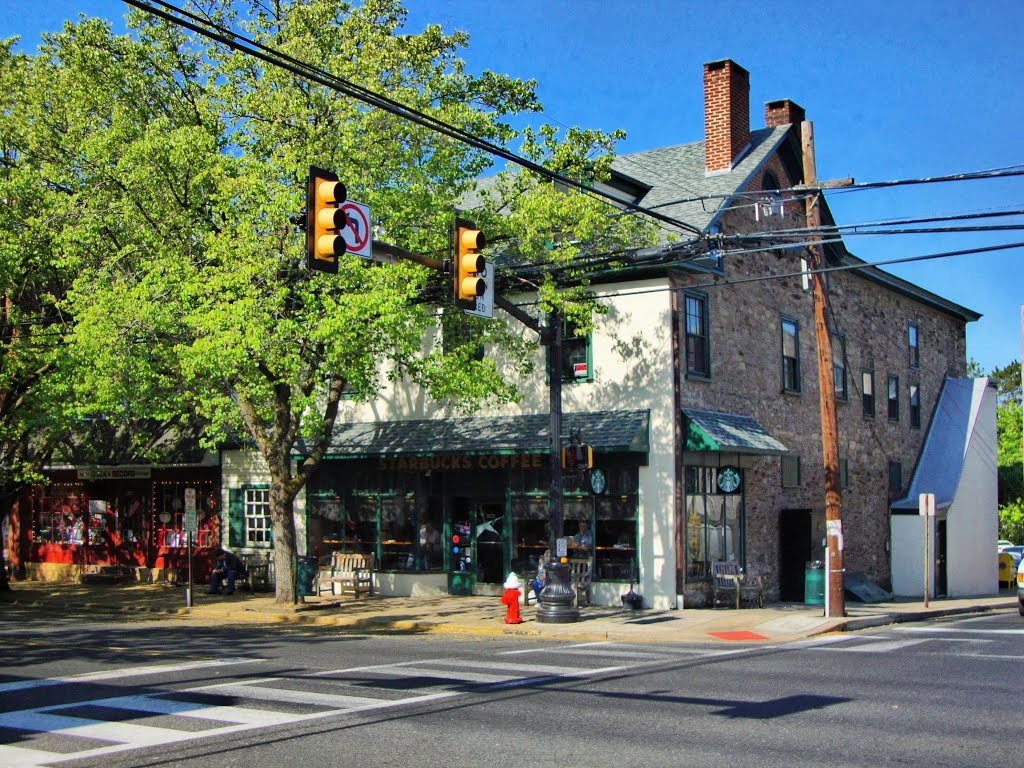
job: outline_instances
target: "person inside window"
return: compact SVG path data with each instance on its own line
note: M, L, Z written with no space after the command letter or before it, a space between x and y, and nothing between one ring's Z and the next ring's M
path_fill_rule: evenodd
M593 543L593 538L589 528L589 523L585 521L579 521L578 528L578 532L574 538L576 547L589 549Z
M234 593L236 577L243 571L244 566L238 557L222 548L218 548L217 553L218 558L211 573L208 594L216 594L220 591L222 584L226 578L226 594L230 595Z

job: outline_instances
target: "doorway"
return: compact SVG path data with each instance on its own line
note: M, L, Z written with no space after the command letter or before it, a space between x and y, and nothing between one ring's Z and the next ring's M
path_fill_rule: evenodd
M934 562L934 592L936 597L945 597L948 593L946 559L946 540L947 520L936 520L936 528Z
M779 545L780 559L779 572L780 602L804 602L804 585L806 564L812 559L812 518L810 509L788 509L781 511L779 526Z
M456 496L452 501L451 535L452 541L452 556L450 561L449 594L474 594L486 595L499 594L505 579L507 530L504 502L497 501L485 501ZM459 537L458 543L454 539L455 535Z

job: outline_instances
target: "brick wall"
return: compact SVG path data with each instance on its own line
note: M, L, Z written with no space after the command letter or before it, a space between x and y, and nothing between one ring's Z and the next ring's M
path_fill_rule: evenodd
M909 481L945 376L966 374L965 322L847 271L830 274L830 296L837 329L846 335L848 400L837 403L840 457L848 461L850 486L842 492L845 566L884 585L889 585L888 461L902 462L904 489ZM782 509L808 509L823 519L824 501L816 345L811 291L802 289L800 277L785 278L702 289L709 297L711 380L683 380L682 405L749 414L801 459L801 488L782 489L779 457L760 457L746 475L747 559L768 571L775 591L779 564L779 516ZM800 270L800 252L778 251L724 257L729 278L782 274ZM799 322L801 393L782 393L780 318L784 315ZM754 221L752 208L741 203L722 218L724 233L803 226L802 205L787 205L785 216ZM875 370L875 418L865 418L861 398L861 371L866 367ZM885 393L888 374L900 377L900 419L894 423L887 418ZM759 190L763 173L771 171L783 187L796 183L774 157L748 187ZM921 386L921 428L909 426L909 383ZM919 328L920 368L909 367L908 326L912 322Z

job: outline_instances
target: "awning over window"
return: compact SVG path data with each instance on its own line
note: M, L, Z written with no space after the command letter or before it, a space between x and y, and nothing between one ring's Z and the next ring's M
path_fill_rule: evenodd
M327 458L351 458L397 454L412 455L495 453L548 453L550 445L548 413L519 416L472 417L443 419L353 423L335 425ZM607 411L583 413L567 413L562 416L564 433L579 429L583 442L602 452L632 452L645 453L649 451L649 410ZM309 447L300 441L293 454L300 456L308 455Z
M684 449L690 451L720 451L738 453L778 455L788 453L788 449L750 417L744 415L684 408Z

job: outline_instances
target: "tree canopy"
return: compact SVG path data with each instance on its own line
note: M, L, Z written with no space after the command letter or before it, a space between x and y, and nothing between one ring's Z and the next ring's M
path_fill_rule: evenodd
M587 249L613 250L650 243L654 230L636 217L614 217L605 203L585 195L570 194L532 173L492 167L491 155L233 50L143 12L134 12L126 35L115 35L107 22L84 18L45 38L37 55L17 57L18 78L5 116L19 140L8 173L24 176L25 208L8 212L24 226L43 230L32 251L59 273L63 289L45 294L61 318L64 364L75 373L66 411L77 419L89 415L178 426L200 422L207 445L241 434L255 446L270 472L278 601L295 601L293 500L325 453L343 392L371 400L387 378L417 382L436 398L465 408L481 400L510 401L518 397L515 382L503 379L490 354L479 360L473 353L481 343L506 351L508 359L529 360L529 342L502 323L459 318L471 332L437 346L423 343L437 328L445 288L440 274L410 261L372 264L351 255L341 259L337 275L312 274L303 266L304 238L288 220L302 208L309 165L336 170L354 199L370 205L388 240L411 252L442 258L454 209L472 196L478 221L518 261L568 268ZM540 111L535 84L491 72L471 75L458 55L469 36L432 26L418 32L405 31L405 11L396 0L286 0L276 3L210 0L192 6L212 21L501 146L511 147L563 174L600 179L606 173L619 133L542 127L518 133L511 118ZM543 272L538 288L544 306L586 306L580 288L559 291L555 269ZM311 453L294 468L290 451L301 436ZM490 192L470 196L484 172L497 174Z

